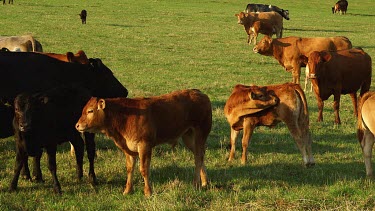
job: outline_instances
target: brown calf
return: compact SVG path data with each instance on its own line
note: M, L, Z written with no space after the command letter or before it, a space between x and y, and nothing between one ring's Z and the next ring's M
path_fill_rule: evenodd
M289 83L284 84L260 87L254 86L236 85L231 95L227 101L224 109L225 115L231 127L231 136L230 141L231 145L231 149L229 157L229 161L233 160L235 156L235 142L240 131L243 130L242 145L242 154L241 163L245 165L247 158L247 148L254 130L258 126L265 126L272 127L281 121L286 124L298 147L302 155L305 166L310 166L316 164L313 157L311 145L312 143L309 128L309 117L306 99L301 87L297 84Z
M132 177L137 157L140 157L140 171L145 183L144 192L145 196L150 196L152 191L149 179L152 148L157 145L164 143L176 144L181 136L185 145L194 153L195 161L194 185L199 188L201 182L202 186L206 186L208 181L204 163L205 145L206 141L211 129L212 121L212 113L210 100L207 96L198 90L192 89L173 92L169 94L147 98L119 98L105 99L91 98L84 108L81 116L76 125L76 129L82 132L105 133L108 137L112 138L115 143L126 155L127 180L125 189L123 193L127 194L133 191Z
M40 53L46 55L48 55L47 56L55 58L61 61L69 62L74 63L89 64L89 60L86 55L84 51L83 50L79 50L76 54L71 53L73 52L68 52L65 54L47 53Z

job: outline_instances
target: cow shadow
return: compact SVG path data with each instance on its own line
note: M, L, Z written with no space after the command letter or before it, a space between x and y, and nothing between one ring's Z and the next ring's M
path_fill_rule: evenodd
M335 30L319 29L309 29L293 28L284 28L284 30L291 31L299 32L300 31L304 31L319 32L330 32L339 33L337 32L344 33L352 33L355 31L347 30Z
M368 17L372 17L375 16L374 14L363 14L351 13L347 13L347 15L360 16Z
M137 27L138 28L142 28L140 27L144 28L146 26L137 25L133 25L119 24L106 24L104 25L116 27L129 28L133 28Z

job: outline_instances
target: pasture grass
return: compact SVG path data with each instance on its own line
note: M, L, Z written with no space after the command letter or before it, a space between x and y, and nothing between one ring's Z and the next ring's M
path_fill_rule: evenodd
M349 96L342 96L340 114L343 125L333 126L332 97L325 102L324 122L318 124L316 100L312 93L306 93L310 114L310 125L313 141L313 148L316 164L313 168L303 168L301 156L284 124L280 124L272 129L260 127L256 129L249 147L248 163L242 166L239 161L241 146L238 142L235 162L228 163L229 128L223 113L223 107L234 85L239 83L260 85L277 84L291 81L291 74L284 71L275 59L252 53L252 46L246 45L246 34L242 26L238 25L234 14L245 9L247 1L191 0L112 1L86 0L76 1L40 0L36 1L16 0L13 5L0 6L2 18L0 22L1 35L13 35L32 34L42 43L45 52L63 53L83 49L89 57L100 58L129 90L129 97L158 95L185 88L198 88L210 97L213 107L213 127L208 139L205 160L210 181L210 185L205 190L195 190L192 185L194 166L193 155L180 144L173 150L168 144L154 148L151 166L151 178L154 195L148 199L143 196L143 181L137 169L134 180L135 194L122 196L125 183L125 157L109 139L102 135L97 136L97 156L95 164L99 185L93 188L87 181L88 162L85 158L85 175L82 182L75 179L75 160L69 153L69 144L59 146L57 157L58 175L64 193L60 197L52 193L52 180L46 164L46 154L41 161L45 183L38 184L20 179L17 192L9 194L8 189L13 173L15 158L13 137L0 140L0 210L247 210L375 210L375 195L374 180L365 178L365 169L360 147L356 138L356 121ZM336 1L264 0L290 11L290 21L284 20L284 36L347 36L354 46L362 47L371 57L375 55L373 0L349 1L348 15L332 15L331 8ZM87 25L82 25L78 15L82 9L88 10Z

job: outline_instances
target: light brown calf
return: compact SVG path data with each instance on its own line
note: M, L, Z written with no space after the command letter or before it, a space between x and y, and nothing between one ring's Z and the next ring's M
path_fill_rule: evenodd
M212 112L210 100L207 96L198 90L192 89L173 92L169 94L147 98L119 98L105 99L91 98L82 111L82 115L76 125L76 129L81 132L85 131L95 133L105 133L108 137L112 138L115 143L126 155L127 179L124 195L133 191L133 186L132 181L135 164L138 156L140 159L140 171L145 183L144 192L145 196L150 196L152 191L149 179L152 148L157 145L164 143L176 144L181 136L185 145L194 153L195 163L195 168L194 183L196 187L200 187L200 180L202 186L206 186L208 181L204 163L205 146L207 138L210 132L212 123Z
M231 136L230 141L231 145L231 149L229 157L229 161L233 160L235 156L235 142L240 131L243 130L242 145L242 154L241 163L245 165L247 158L247 148L254 130L258 126L265 126L272 127L281 121L286 124L302 155L305 166L310 166L316 164L313 157L311 145L312 143L309 128L309 117L306 99L301 87L297 84L289 83L285 84L260 87L254 86L236 85L231 95L227 101L224 109L225 115L231 127ZM251 109L241 109L247 105L256 105ZM279 100L275 104L275 98Z

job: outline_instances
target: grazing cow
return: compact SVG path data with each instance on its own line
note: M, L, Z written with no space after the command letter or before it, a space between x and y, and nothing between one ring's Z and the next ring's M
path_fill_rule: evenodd
M71 52L67 52L66 54L46 53L41 53L46 55L59 60L62 61L74 63L89 64L89 60L86 55L84 51L82 50L80 50L75 54Z
M255 12L269 12L273 11L278 13L284 18L287 20L289 20L289 10L280 9L279 7L273 5L259 4L248 4L245 10L246 13Z
M233 160L235 156L235 142L240 131L243 130L242 145L242 154L241 163L245 165L247 158L247 148L254 130L258 126L264 126L273 127L281 121L286 124L302 155L305 166L310 166L315 164L311 146L312 142L309 127L309 117L306 99L304 93L298 84L286 83L286 84L266 86L261 87L255 86L236 85L231 95L227 101L224 108L225 115L231 127L231 136L230 140L231 148L229 157L229 161Z
M82 24L86 24L87 12L86 10L82 10L80 14L79 15L81 19L82 23Z
M132 181L135 164L138 156L140 159L140 171L145 183L144 192L145 196L150 196L152 191L149 179L152 148L157 145L164 143L176 144L181 136L185 145L194 153L195 165L194 183L196 187L200 187L200 180L203 187L207 185L207 176L204 163L205 145L206 141L211 129L212 121L212 113L210 100L207 96L198 90L193 89L173 92L169 94L147 98L136 98L132 99L124 98L103 99L95 98L91 98L82 111L82 115L76 125L76 129L81 132L104 133L113 140L118 147L126 154L127 180L125 189L123 193L127 194L133 191L133 186Z
M13 4L13 0L9 0L8 3L9 4ZM6 4L6 0L3 0L3 5Z
M337 13L342 14L346 14L348 5L348 2L345 0L339 0L334 6L333 8L332 6L332 12L333 14Z
M314 51L307 57L302 55L301 58L309 67L309 77L312 83L315 95L317 99L319 112L318 115L318 122L323 121L323 113L324 101L334 94L334 105L333 105L335 116L335 124L342 124L339 116L340 98L341 94L350 94L354 109L355 116L357 116L357 91L361 88L360 95L361 96L369 90L371 84L372 68L371 57L361 49L352 48L354 49L342 50L334 52L324 51Z
M239 14L235 14L238 20L238 24L240 24L244 26L245 30L248 35L248 42L249 44L250 37L254 32L254 24L258 21L262 22L257 24L260 26L255 26L263 29L259 33L270 34L268 33L276 34L277 37L280 38L282 37L283 24L283 20L281 16L275 12L253 13L248 13L240 12Z
M375 106L375 92L366 92L360 99L358 106L358 111L357 132L357 136L363 152L364 161L366 170L366 175L369 177L373 177L373 170L371 161L372 157L372 149L375 142L375 117L374 112Z
M21 169L27 160L29 156L35 156L37 161L35 165L37 174L35 176L42 181L42 174L40 168L40 160L42 152L42 148L46 148L48 156L48 167L52 175L55 193L61 193L61 187L56 174L56 155L57 145L69 141L75 147L77 164L77 177L80 181L83 175L83 153L84 142L80 134L74 127L86 102L90 99L91 96L87 89L76 87L60 87L46 91L32 94L23 93L17 96L14 103L15 111L15 115L13 124L15 132L16 145L17 149L15 169L13 178L10 187L11 192L16 189ZM94 168L95 147L94 134L85 133L85 140L89 162L90 162L89 179L93 185L97 183Z
M286 71L291 71L293 78L293 82L299 84L300 82L301 67L306 65L300 61L301 55L307 56L313 51L317 51L328 50L333 51L352 48L352 44L348 38L340 36L336 37L312 37L314 38L289 37L273 39L268 36L264 36L260 42L253 48L253 52L256 53L267 56L272 56L284 67Z
M10 51L21 52L41 52L43 51L42 46L39 41L36 40L33 36L29 35L23 35L21 36L0 36L0 48L6 48Z

